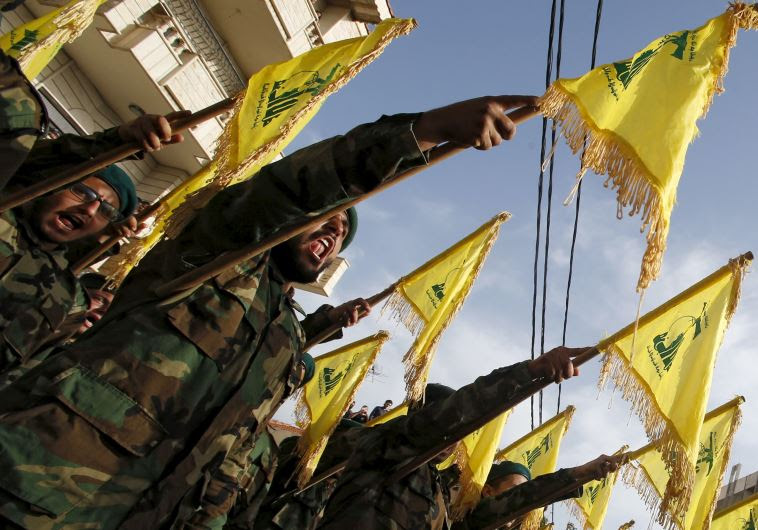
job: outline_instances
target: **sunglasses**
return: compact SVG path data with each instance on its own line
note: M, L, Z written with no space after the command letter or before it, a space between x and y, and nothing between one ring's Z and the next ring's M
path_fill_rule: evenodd
M100 203L97 212L106 219L111 222L118 222L124 219L120 212L116 207L105 200L94 190L83 183L79 182L71 186L68 190L78 199L84 203L91 203L97 201Z

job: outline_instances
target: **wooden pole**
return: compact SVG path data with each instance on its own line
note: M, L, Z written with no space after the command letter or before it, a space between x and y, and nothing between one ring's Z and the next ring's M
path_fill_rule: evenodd
M72 273L78 276L82 271L95 262L106 252L124 237L115 235L110 237L105 241L93 249L70 267ZM162 204L160 200L155 203L148 207L135 217L138 225L156 213Z
M327 339L339 331L345 326L341 323L336 323L323 330L307 341L304 346L302 351L306 352ZM393 283L392 285L380 292L366 299L371 308L392 294L396 288L397 283ZM365 312L361 311L359 317L365 316Z
M103 168L120 161L142 150L136 143L129 143L109 150L94 158L77 165L55 176L13 193L9 194L0 201L0 213L8 209L16 207L40 196L73 183ZM173 132L179 132L195 126L225 112L232 110L234 103L234 99L228 98L183 118L173 121L171 125Z
M431 166L465 150L465 147L450 143L446 143L435 148L430 153L430 159L427 165L413 168L381 184L371 191L328 210L321 214L299 222L291 226L284 228L259 242L237 250L226 252L206 265L199 267L156 289L156 294L161 297L192 288L216 276L225 270L237 264L264 252L290 239L309 229L320 225L337 213L355 205L405 180ZM523 107L510 112L507 116L515 123L520 123L538 114L539 110L535 107Z

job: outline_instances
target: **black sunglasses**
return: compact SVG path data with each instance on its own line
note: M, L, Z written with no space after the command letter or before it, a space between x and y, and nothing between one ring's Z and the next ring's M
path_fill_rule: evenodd
M80 182L78 182L71 186L68 190L78 199L84 203L90 203L97 201L100 203L97 212L109 221L112 222L118 222L124 219L118 208L117 208L105 200L94 190L88 186Z

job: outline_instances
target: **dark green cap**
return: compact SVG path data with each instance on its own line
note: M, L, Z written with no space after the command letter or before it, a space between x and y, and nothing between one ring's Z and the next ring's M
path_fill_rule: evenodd
M510 475L520 475L526 478L526 480L531 480L531 474L529 469L525 466L519 463L511 461L505 461L493 464L487 478L487 484L504 478Z
M301 385L303 385L310 381L313 377L315 373L315 362L313 358L308 352L303 353L303 357L300 361L303 365L305 369L304 378Z
M347 235L344 238L340 252L344 251L353 240L357 231L358 221L357 211L356 211L355 207L349 207L346 211L349 226Z
M95 173L94 175L107 183L116 193L119 199L120 206L119 211L123 217L127 217L132 214L136 207L138 200L135 186L128 174L123 170L117 166L111 165Z

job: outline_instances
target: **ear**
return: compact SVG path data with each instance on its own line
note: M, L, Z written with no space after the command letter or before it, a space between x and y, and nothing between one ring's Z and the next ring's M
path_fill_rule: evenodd
M482 496L484 497L488 497L492 495L492 489L490 485L489 484L485 484L482 489Z

